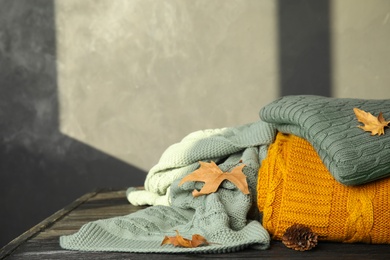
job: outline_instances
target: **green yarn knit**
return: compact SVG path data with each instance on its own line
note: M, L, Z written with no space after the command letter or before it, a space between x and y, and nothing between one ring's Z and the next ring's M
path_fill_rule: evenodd
M258 244L258 249L268 248L270 237L258 221L246 221L241 229L235 230L229 227L231 221L237 225L236 220L229 216L225 209L228 204L232 209L237 208L242 209L241 203L248 206L248 199L238 191L234 192L224 191L235 196L233 201L226 201L230 196L224 197L224 192L215 193L201 198L203 205L195 210L164 206L153 206L126 216L97 221L86 224L74 235L60 237L60 243L63 248L75 250L92 251L111 251L145 253L223 253L235 251ZM170 245L160 246L165 234L172 236L177 228L183 236L190 238L192 234L203 234L210 242L219 243L196 248L188 248L174 247ZM239 219L246 216L239 214Z
M259 151L259 155L261 159L265 158L268 146L274 139L276 131L273 126L263 122L260 121L236 127L231 127L219 129L212 129L197 131L190 134L185 137L178 143L172 145L165 150L159 161L149 172L146 178L144 191L136 191L130 188L127 193L127 197L130 203L134 205L170 205L170 189L172 182L196 170L199 166L199 161L207 161L214 160L218 165L218 162L234 153L241 152L249 147L258 147Z
M90 251L110 251L156 253L220 253L237 251L247 247L262 249L268 248L270 241L268 233L256 219L257 210L253 211L253 205L256 205L256 193L257 175L261 160L265 158L268 145L272 142L275 133L268 123L259 122L234 128L199 131L188 136L181 142L168 148L155 168L164 169L153 176L148 176L148 183L155 182L147 187L153 191L160 190L160 195L151 196L149 202L154 203L159 200L164 201L168 197L166 192L170 186L170 206L156 205L126 216L96 221L86 224L76 234L60 237L60 246L66 249ZM194 188L200 189L204 183L198 182L188 182L179 187L178 183L182 177L199 167L198 160L207 161L214 160L221 169L226 172L242 163L246 165L243 169L251 194L245 195L234 185L228 181L224 181L216 193L194 198L192 192ZM195 248L181 248L170 245L160 246L161 241L165 235L174 235L176 229L186 238L196 233L204 236L207 240L216 244ZM152 191L136 191L129 189L128 194L135 195L144 204L144 198L150 195Z
M330 98L318 96L286 96L274 101L263 108L260 112L260 118L264 121L274 124L279 131L293 134L308 140L313 146L328 169L336 180L346 185L358 185L382 178L390 175L390 129L385 129L385 135L379 136L371 136L369 132L365 132L356 126L361 124L357 120L353 110L354 106L377 116L381 111L386 119L390 119L390 100L377 100L337 98Z

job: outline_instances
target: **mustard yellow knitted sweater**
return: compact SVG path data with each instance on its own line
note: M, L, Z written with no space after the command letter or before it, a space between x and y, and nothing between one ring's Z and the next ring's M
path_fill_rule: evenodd
M287 228L296 222L308 226L319 235L319 239L324 240L351 243L355 242L374 243L390 243L390 177L359 186L346 186L336 181L329 172L309 142L297 136L278 133L275 141L269 148L267 157L263 162L259 171L257 188L258 192L258 208L263 214L263 225L274 239L280 239Z

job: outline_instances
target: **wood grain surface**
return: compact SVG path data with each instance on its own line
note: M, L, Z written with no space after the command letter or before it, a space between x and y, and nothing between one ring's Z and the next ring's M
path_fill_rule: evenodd
M317 247L312 250L304 252L295 251L287 248L279 241L272 241L270 249L262 251L247 249L236 253L218 254L146 254L130 253L108 252L85 252L65 250L59 246L59 236L64 235L71 234L77 231L83 224L95 220L129 214L144 208L131 205L126 200L124 190L117 191L101 190L85 194L68 206L54 214L50 217L24 233L1 249L0 254L0 259L27 259L31 260L58 259L173 259L194 259L198 258L229 259L330 259L390 259L390 245L343 244L338 243L320 242Z

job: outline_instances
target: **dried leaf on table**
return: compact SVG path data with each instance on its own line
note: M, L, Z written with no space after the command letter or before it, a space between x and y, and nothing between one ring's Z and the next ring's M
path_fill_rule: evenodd
M371 132L371 135L383 135L384 133L384 128L387 127L390 122L385 120L381 111L377 117L374 116L370 113L363 110L357 109L359 108L353 108L354 112L359 122L360 122L364 124L363 126L359 125L358 127L364 130L364 131Z
M196 234L192 235L192 239L190 240L185 238L181 236L179 232L176 229L176 236L165 236L161 244L162 247L162 245L171 244L176 247L180 247L193 248L206 245L209 245L208 241L202 236L198 234Z
M200 191L194 190L192 194L195 197L216 192L223 180L228 180L234 184L245 194L249 194L248 183L247 185L246 176L241 170L246 166L243 164L236 167L230 172L223 172L212 160L210 163L204 162L200 162L200 168L196 170L182 179L178 186L180 186L184 183L190 181L199 181L205 183Z

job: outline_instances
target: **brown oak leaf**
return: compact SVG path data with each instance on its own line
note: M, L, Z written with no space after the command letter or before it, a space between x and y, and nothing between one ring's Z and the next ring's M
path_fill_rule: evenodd
M205 183L200 191L194 190L192 193L195 198L199 196L216 192L223 180L228 180L234 184L245 194L249 194L248 183L247 185L246 177L242 170L245 165L243 164L236 167L230 172L223 172L212 160L210 163L204 162L200 162L200 168L196 170L182 179L178 186L180 186L184 183L190 181L199 181Z
M365 125L362 125L357 126L365 131L370 132L371 132L371 135L383 135L384 133L384 127L387 127L390 122L385 120L381 111L377 117L374 116L370 113L363 110L357 109L359 108L355 108L353 109L358 121L364 124Z
M190 240L183 237L180 234L177 230L175 230L176 234L176 236L165 236L161 244L162 247L162 245L171 244L176 247L181 247L192 248L202 246L209 245L209 242L202 236L198 234L196 234L192 235L192 239Z

